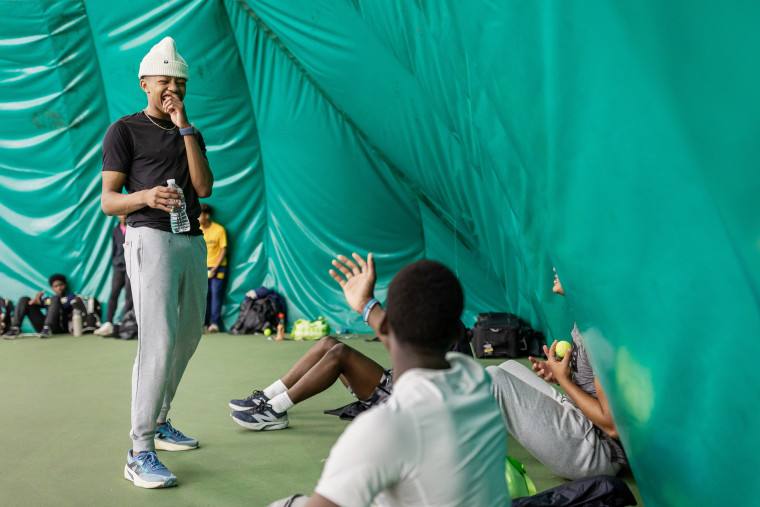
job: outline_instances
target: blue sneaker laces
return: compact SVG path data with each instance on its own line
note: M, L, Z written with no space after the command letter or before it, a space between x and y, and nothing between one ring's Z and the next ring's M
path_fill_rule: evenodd
M172 426L169 419L163 424L159 426L161 432L170 436L178 440L187 439L183 433Z
M138 454L138 456L133 457L137 460L141 453L146 455L142 463L146 470L151 473L164 470L169 471L158 458L155 452L143 452Z

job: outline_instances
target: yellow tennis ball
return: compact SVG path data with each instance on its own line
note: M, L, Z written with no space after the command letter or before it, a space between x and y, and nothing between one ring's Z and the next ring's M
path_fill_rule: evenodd
M565 355L567 351L571 346L569 342L562 340L564 341L559 341L555 347L555 352L558 357L563 358Z

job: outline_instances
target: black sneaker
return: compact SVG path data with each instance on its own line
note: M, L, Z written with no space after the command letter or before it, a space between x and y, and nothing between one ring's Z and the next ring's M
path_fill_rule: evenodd
M231 416L239 425L255 431L278 430L286 428L289 424L287 412L281 413L274 411L269 403L262 402L253 408L245 411L235 411L231 412Z
M46 326L39 332L38 336L41 338L47 338L52 337L53 333L52 333L51 329Z
M255 390L251 395L244 399L234 399L230 400L229 405L232 408L237 411L243 411L248 410L257 406L262 402L270 401L266 395L264 395L263 391Z
M16 326L13 326L3 335L4 339L10 339L8 340L15 339L22 334L21 333L20 328Z

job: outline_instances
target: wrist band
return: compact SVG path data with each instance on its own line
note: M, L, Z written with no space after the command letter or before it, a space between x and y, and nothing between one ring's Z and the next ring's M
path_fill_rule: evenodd
M362 313L362 318L365 323L368 323L369 314L374 307L375 305L379 304L379 302L376 298L372 298L366 304Z
M180 128L179 131L180 135L184 136L194 134L195 131L193 122L189 127L185 128Z

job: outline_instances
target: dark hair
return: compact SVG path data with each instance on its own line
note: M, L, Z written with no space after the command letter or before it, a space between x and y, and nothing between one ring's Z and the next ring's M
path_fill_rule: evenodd
M214 214L213 213L213 209L209 204L205 203L200 203L201 213L207 213L210 215Z
M394 334L399 341L424 349L438 351L447 349L453 342L459 339L461 332L461 323L460 318L463 308L463 293L460 283L452 271L439 262L423 259L407 265L396 274L389 285L386 304L388 322Z
M67 284L67 281L65 276L61 274L52 274L54 275L50 276L48 281L50 286L52 287L53 283L57 281L61 281L65 284Z

